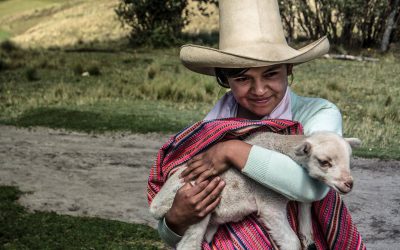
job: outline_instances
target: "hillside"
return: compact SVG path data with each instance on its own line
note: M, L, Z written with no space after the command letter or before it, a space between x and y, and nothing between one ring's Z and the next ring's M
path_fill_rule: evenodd
M119 40L126 37L129 32L127 27L122 27L115 14L114 9L118 3L118 0L71 0L67 1L53 0L6 0L0 2L0 41L10 38L16 43L23 47L45 47L43 48L72 46L81 43L91 43L112 41ZM213 30L216 30L218 26L218 19L216 14L208 18L200 15L194 15L190 24L183 31L196 33ZM194 11L194 5L192 2L189 6Z
M42 47L69 46L78 43L82 43L99 42L119 39L128 33L127 29L122 28L114 13L114 8L118 1L114 0L79 1L76 0L63 3L54 3L29 10L12 14L2 18L0 22L1 27L12 35L12 40L24 47Z

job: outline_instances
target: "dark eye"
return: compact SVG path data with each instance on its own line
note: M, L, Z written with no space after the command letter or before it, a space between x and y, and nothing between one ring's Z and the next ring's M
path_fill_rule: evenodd
M241 77L237 77L232 79L234 83L241 85L246 85L249 81L249 77L243 76Z
M234 78L234 81L241 82L243 82L249 79L246 77L240 77L238 78Z
M264 75L265 78L270 78L278 74L278 72L277 71L274 71L266 73Z
M321 167L325 168L329 168L332 167L331 163L329 161L325 160L323 160L317 159Z

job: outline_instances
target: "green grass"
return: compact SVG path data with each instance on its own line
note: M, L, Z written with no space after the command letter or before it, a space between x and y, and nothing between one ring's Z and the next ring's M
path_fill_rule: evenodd
M52 18L48 9L50 8L57 7L69 4L68 2L61 0L4 0L0 2L0 42L17 35L21 34L42 21ZM26 15L22 18L14 18L20 15Z
M7 40L10 36L10 33L8 31L2 30L0 28L0 42Z
M99 132L112 131L128 131L141 133L154 132L175 132L203 118L205 113L197 111L201 108L196 109L199 105L188 107L163 101L156 102L143 100L137 100L135 101L106 102L104 103L98 102L95 104L86 106L46 107L40 107L32 110L28 110L16 118L0 120L0 123L11 125L27 127L34 126L43 126L53 128L63 128L88 132L95 131Z
M400 71L400 61L389 56L381 58L380 63L368 63L362 62L318 60L299 66L295 73L296 83L293 87L295 91L307 96L317 96L328 99L337 105L342 112L343 116L345 136L352 136L359 137L363 142L362 148L355 151L357 155L369 157L391 158L400 159L400 130L397 128L400 123L400 112L399 108L400 102L400 78L398 74Z
M28 213L23 207L16 203L17 199L22 193L14 187L0 186L0 249L167 249L158 237L158 233L153 229L147 226L89 217L75 217L46 212L40 212Z
M13 14L20 13L26 11L31 11L31 10L43 8L51 5L58 4L63 2L65 1L59 0L6 0L4 1L0 1L0 18L13 15Z
M22 126L44 126L85 131L127 130L135 132L176 132L203 117L225 90L218 87L214 78L192 73L183 67L178 58L179 50L175 48L167 49L129 49L117 44L84 46L71 50L22 50L3 43L0 53L0 123ZM363 141L363 147L355 153L362 156L400 159L400 138L398 126L400 119L399 109L400 101L400 64L396 56L386 55L377 63L356 62L320 59L295 67L293 88L299 95L323 97L338 105L343 114L345 136L358 137Z

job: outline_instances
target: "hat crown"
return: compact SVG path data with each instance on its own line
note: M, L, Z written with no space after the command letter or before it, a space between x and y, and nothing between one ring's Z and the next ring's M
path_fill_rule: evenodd
M312 43L298 49L294 49L287 44L285 37L277 0L219 0L220 18L220 34L219 49L190 44L182 46L180 53L180 57L183 64L189 69L202 74L215 75L215 68L241 68L258 67L279 64L298 64L306 62L316 58L328 52L329 48L329 42L327 38L323 37Z
M276 0L219 0L220 18L220 32L219 49L226 51L234 50L242 46L256 46L259 44L280 44L286 46L287 44L284 33L281 19L279 11L279 6Z

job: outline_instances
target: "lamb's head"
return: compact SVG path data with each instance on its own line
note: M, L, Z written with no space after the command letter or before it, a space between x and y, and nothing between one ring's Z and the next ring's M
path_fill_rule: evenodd
M301 144L296 147L295 152L296 156L301 158L305 168L308 170L310 176L320 180L336 190L337 191L342 194L347 194L352 190L353 184L353 179L350 172L350 164L351 148L359 146L362 142L356 138L344 138L332 132L317 132L307 137Z

